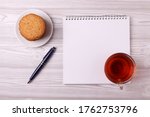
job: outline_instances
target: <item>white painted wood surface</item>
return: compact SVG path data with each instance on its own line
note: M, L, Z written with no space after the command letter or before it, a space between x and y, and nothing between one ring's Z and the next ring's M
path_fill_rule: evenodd
M73 0L8 0L0 0L0 99L150 99L150 0ZM62 17L66 15L102 15L104 14L125 14L131 16L131 54L135 60L137 64L137 69L135 77L132 82L132 83L124 86L124 90L119 90L118 86L106 85L62 85L62 78L63 74L62 69L63 69L62 58L63 54L62 21ZM16 38L14 28L17 18L21 12L31 8L38 8L48 13L48 15L52 17L54 24L55 31L53 36L51 40L48 44L39 48L27 48L22 45ZM57 51L50 61L34 81L30 85L26 84L29 78L33 71L41 60L44 55L52 46L56 46L58 48Z

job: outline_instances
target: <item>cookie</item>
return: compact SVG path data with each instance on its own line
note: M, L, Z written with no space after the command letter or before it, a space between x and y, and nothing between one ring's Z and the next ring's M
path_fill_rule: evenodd
M46 24L43 18L35 14L29 14L27 15L26 15L20 20L19 25L19 30L22 36L26 39L30 41L35 41L41 39L43 37L46 30Z

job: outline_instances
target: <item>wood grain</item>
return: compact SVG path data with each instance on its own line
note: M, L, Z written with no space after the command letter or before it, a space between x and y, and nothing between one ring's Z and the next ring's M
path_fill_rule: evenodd
M20 1L16 0L6 0L4 1L0 0L0 99L150 99L150 32L150 0L75 0L77 1L69 0L35 0L37 1L25 0ZM137 65L137 69L135 77L133 79L132 83L124 86L124 90L119 90L118 86L112 85L63 85L62 83L63 71L62 73L63 67L62 59L63 53L63 34L62 17L66 15L102 15L104 14L125 14L131 16L131 54L135 60ZM27 48L22 45L16 37L15 32L15 23L20 13L30 8L37 8L41 9L51 16L54 23L54 34L51 40L46 45L39 48ZM29 77L37 65L41 60L44 55L52 46L56 46L58 48L55 54L49 63L45 67L32 84L28 85L26 83Z

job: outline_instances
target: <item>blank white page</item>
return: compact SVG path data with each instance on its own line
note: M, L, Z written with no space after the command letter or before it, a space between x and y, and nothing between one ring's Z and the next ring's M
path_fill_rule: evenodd
M66 84L107 84L111 82L107 79L107 78L104 72L104 68L105 62L109 56L115 53L122 52L129 54L130 54L130 30L129 17L125 16L68 16L63 18L63 37L64 41L63 46L63 83Z

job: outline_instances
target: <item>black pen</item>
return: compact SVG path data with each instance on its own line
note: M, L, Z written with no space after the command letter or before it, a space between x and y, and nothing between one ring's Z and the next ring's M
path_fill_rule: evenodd
M28 82L27 81L28 84L33 81L38 74L46 63L47 63L48 59L52 56L56 49L54 46L53 48L51 48L48 52L43 58L43 59L36 69L35 70L31 76Z

